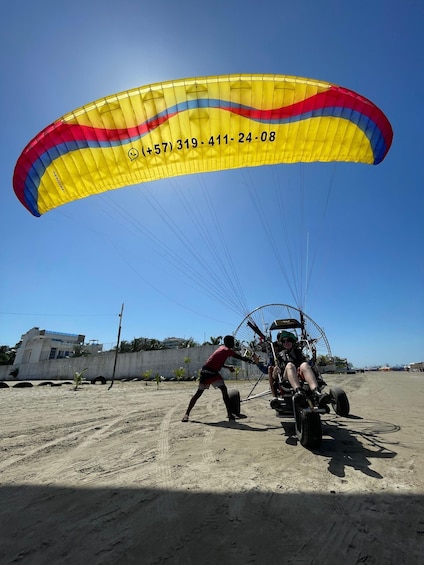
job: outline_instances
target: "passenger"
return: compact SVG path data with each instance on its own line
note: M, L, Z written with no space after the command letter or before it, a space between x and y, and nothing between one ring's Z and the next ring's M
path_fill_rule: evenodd
M329 404L331 400L329 395L320 391L315 374L308 362L301 349L297 344L297 337L292 332L282 331L277 335L277 340L281 347L281 352L276 354L277 358L278 366L273 367L269 374L271 391L276 397L276 385L281 372L283 380L287 380L290 384L294 391L294 399L298 401L305 398L303 390L301 386L301 380L305 381L308 385L317 404L320 408L324 408Z
M216 388L220 388L227 411L228 421L234 421L236 417L241 418L246 416L239 414L233 414L231 408L227 388L223 379L219 372L223 368L229 369L231 373L236 369L231 365L225 365L226 360L231 357L253 364L258 362L258 357L254 355L252 358L244 357L237 353L233 349L235 345L234 336L228 335L224 337L224 345L221 345L207 360L205 364L201 369L200 378L198 389L191 399L186 412L181 421L188 422L190 413L197 401L206 389L209 389L211 384Z

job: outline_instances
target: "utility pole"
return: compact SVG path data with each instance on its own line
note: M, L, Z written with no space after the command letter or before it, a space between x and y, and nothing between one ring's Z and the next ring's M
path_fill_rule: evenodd
M116 347L115 354L113 369L112 378L111 383L108 389L109 390L111 389L114 383L115 373L116 369L117 359L120 341L121 327L122 323L122 319L124 307L124 302L121 307L121 311L119 315L119 326L118 330Z

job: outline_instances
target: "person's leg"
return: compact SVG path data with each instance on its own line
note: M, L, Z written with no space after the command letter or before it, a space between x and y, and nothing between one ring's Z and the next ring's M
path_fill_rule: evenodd
M299 371L303 378L308 384L311 391L314 391L318 386L315 375L312 369L308 363L305 362L299 367Z
M271 392L273 396L270 401L270 407L273 409L277 409L280 405L278 398L278 392L281 392L279 385L279 381L281 373L280 367L276 366L270 366L269 369L269 380L270 384Z
M275 380L276 376L274 374L277 368L273 366L269 366L268 369L268 376L271 393L274 398L277 397L276 383Z
M324 392L324 393L320 391L315 375L312 369L308 363L304 362L299 368L299 370L302 376L309 385L310 389L314 396L319 407L322 408L328 405L331 401L330 395Z
M190 413L197 401L203 393L205 391L198 389L191 399L185 414L182 420L184 422L188 421Z
M301 386L296 366L290 362L286 366L284 376L289 382L294 391L293 399L297 402L303 403L305 397L304 392Z
M293 389L296 390L300 388L300 382L297 374L297 370L294 364L290 362L286 364L286 367L284 373L284 378L288 380Z

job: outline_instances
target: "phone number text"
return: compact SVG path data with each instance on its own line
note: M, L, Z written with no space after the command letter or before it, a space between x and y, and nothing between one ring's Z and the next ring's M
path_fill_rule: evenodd
M169 153L173 151L179 151L198 148L204 146L212 146L227 145L234 142L240 144L256 142L272 142L276 141L276 131L263 131L259 134L255 135L250 132L246 133L240 132L238 134L231 136L227 134L223 135L210 136L206 142L195 137L183 139L179 139L174 142L168 141L157 143L151 146L142 146L140 150L135 147L131 147L128 151L128 156L132 162L140 156L140 152L146 158L157 155Z

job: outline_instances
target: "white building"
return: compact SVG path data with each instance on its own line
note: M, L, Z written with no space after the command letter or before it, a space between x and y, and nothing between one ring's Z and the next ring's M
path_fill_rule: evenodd
M184 345L186 341L184 338L171 337L169 337L164 339L161 343L164 348L169 349L176 349L184 346Z
M41 361L71 357L76 346L83 348L85 352L92 353L96 353L102 350L102 345L96 343L88 345L84 345L85 336L81 335L41 330L36 326L21 336L21 344L17 350L14 365L18 365L32 363L37 363Z

